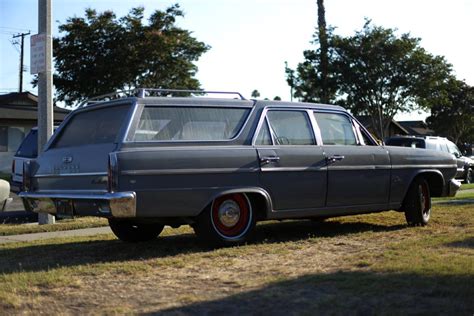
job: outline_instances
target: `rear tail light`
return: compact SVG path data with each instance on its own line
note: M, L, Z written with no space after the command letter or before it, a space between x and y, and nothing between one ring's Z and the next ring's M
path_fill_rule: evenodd
M108 186L108 191L110 192L114 192L117 190L118 186L118 170L117 157L114 153L110 153L109 155L108 166L108 182L107 180Z
M31 180L30 173L31 165L31 161L25 161L23 164L23 181L21 190L25 191L29 191L31 188Z
M15 173L15 167L16 161L17 160L13 159L12 164L12 171L11 169L12 177Z

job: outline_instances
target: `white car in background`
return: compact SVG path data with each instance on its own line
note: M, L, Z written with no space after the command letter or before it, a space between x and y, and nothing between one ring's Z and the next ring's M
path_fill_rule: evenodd
M38 142L38 131L37 127L33 127L24 139L17 150L13 158L12 165L12 172L11 177L10 188L11 192L17 193L21 191L23 182L23 166L26 161L29 161L37 158L37 154L38 150L37 146ZM58 128L55 125L54 129Z
M5 211L6 207L12 200L9 195L10 193L10 186L8 182L4 180L0 179L0 211Z

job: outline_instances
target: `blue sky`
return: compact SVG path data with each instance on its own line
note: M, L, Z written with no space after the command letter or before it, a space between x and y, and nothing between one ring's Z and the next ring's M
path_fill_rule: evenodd
M211 90L239 91L248 98L253 89L258 89L263 97L272 98L277 95L288 101L290 92L284 77L284 61L293 67L302 60L302 51L311 47L311 41L317 21L316 0L184 0L180 1L156 0L119 1L115 0L53 0L54 33L58 36L57 29L58 23L64 23L68 17L83 16L85 8L90 7L101 11L111 9L119 16L125 15L133 6L144 6L147 14L178 2L187 15L178 21L179 25L194 32L194 36L213 47L198 62L199 71L197 76L204 88ZM422 46L432 53L445 56L452 65L458 78L474 86L474 42L471 35L474 30L474 0L453 0L449 1L435 0L360 0L356 1L340 0L325 0L327 23L336 27L336 33L347 35L362 27L365 17L372 19L375 24L398 29L400 33L409 32L414 36L422 38ZM18 87L19 47L12 45L12 34L31 29L33 35L37 32L37 0L0 0L0 92L15 91ZM31 77L28 70L25 74L24 89L34 91L29 84ZM25 66L29 67L29 39L26 39Z

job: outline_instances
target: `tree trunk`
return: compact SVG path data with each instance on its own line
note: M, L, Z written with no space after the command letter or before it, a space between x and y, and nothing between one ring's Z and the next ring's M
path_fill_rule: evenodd
M317 0L318 12L318 34L320 46L320 66L322 87L321 100L322 103L329 103L328 82L327 84L328 70L328 40L327 35L325 15L324 0Z

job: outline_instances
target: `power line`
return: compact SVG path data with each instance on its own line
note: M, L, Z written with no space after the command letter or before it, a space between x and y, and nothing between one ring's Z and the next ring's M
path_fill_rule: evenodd
M24 68L23 64L24 48L24 37L28 35L30 35L31 32L28 31L28 33L21 33L17 35L13 36L13 38L21 38L20 58L19 77L19 93L21 93L23 89L23 74Z
M14 28L10 27L6 27L0 26L0 29L11 30L13 30L11 31L15 33L22 32L31 32L31 30L30 29Z

